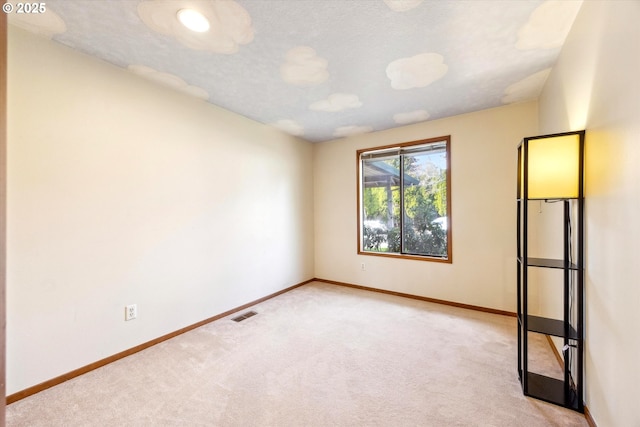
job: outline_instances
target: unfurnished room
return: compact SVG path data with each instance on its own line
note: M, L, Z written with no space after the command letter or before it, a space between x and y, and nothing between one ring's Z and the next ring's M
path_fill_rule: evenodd
M640 261L640 78L640 1L628 0L49 0L45 2L4 2L0 19L0 104L0 317L2 321L0 375L5 394L0 426L541 426L640 427L636 388L640 381Z

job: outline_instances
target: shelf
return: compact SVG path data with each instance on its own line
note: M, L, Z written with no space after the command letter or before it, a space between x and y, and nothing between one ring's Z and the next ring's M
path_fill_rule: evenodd
M570 339L574 340L578 340L579 338L577 331L571 325L567 325L567 330L565 330L565 323L561 320L547 318L529 315L527 317L527 327L528 331Z
M527 262L527 266L536 267L554 268L559 269L564 269L577 270L579 269L577 265L573 263L568 263L563 260L559 259L535 258L528 257ZM519 257L519 260L522 264L522 261Z
M517 280L516 284L518 334L518 374L525 395L580 412L584 412L583 396L584 392L584 282L585 278L584 237L584 131L578 131L524 138L517 149L516 238ZM562 374L550 377L529 371L533 347L528 343L541 335L554 336L553 351L559 340L563 341L560 359L572 357L563 364ZM531 312L541 314L528 306L532 301L538 303L537 298L529 298L544 290L553 300L553 318L532 316ZM552 231L551 224L556 224L547 244L535 245L531 240L535 237L536 243L547 241L545 230ZM542 205L551 207L546 203L555 204L554 209L546 209L543 215L538 220L538 213L542 214ZM555 269L556 273L544 274L538 268ZM554 248L554 252L539 252L534 248ZM531 257L556 255L556 259ZM571 157L577 161L571 161L572 168L565 160ZM556 158L558 163L550 162L551 157ZM541 309L547 314L545 305Z
M566 201L577 200L580 198L576 197L568 197L564 198L527 198L526 200L529 201L542 201L553 202ZM517 197L515 201L522 201L526 199L521 197Z
M584 131L577 131L535 136L524 138L518 147L518 163L516 201L516 227L518 354L518 376L525 395L580 412L584 412L583 396L584 390L584 245ZM570 360L564 361L561 373L551 377L532 372L528 369L538 363L538 347L528 343L541 335L556 337L549 352L562 340L563 348L560 359L571 356ZM554 302L553 318L532 316L530 312L540 314L537 304L546 301L547 293ZM555 252L537 252L536 247L555 248ZM530 255L544 256L555 255L561 259L535 258ZM547 203L555 203L554 209L540 209ZM547 269L548 275L534 268L556 269L555 273ZM545 290L545 299L532 298ZM547 236L544 230L554 230L552 236ZM537 245L533 245L530 238L535 236ZM536 311L528 305L534 301ZM558 166L554 162L559 155ZM551 229L552 222L558 225Z
M574 389L568 389L568 395L565 395L565 390L564 381L530 372L527 375L527 386L528 390L524 391L526 395L555 404L560 405L580 412L580 410Z

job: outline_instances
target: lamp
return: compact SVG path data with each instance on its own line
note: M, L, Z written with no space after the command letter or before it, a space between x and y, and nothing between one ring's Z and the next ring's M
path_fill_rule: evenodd
M583 175L583 161L584 131L578 131L565 133L525 138L523 142L523 149L520 153L521 158L520 167L520 193L529 199L562 199L582 197ZM527 194L524 193L525 177L525 169L527 173Z
M517 290L518 346L518 372L524 394L583 413L584 327L584 145L585 130L524 138L518 148L517 225ZM529 362L530 357L529 336L533 333L562 338L564 361L564 379L539 374ZM543 301L553 301L553 307L562 305L562 316L557 312L551 318L532 314L546 309L532 305L530 310L530 299L531 295L543 295ZM530 221L530 201L535 199L561 203L562 209L551 209L540 217ZM558 269L562 272L552 280L548 274L534 275L533 269ZM529 241L531 236L536 236L534 244Z
M192 31L201 33L209 30L210 24L207 18L203 14L196 10L192 9L180 9L177 13L177 17L181 24Z

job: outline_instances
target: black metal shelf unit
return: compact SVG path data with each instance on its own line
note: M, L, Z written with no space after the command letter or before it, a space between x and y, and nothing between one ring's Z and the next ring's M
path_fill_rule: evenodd
M584 413L583 398L584 284L584 200L583 187L584 131L524 138L518 148L517 247L517 302L518 338L518 374L525 395L569 408ZM576 183L576 194L570 197L540 197L539 193L532 196L529 192L530 163L529 151L531 142L539 143L541 139L555 138L574 135L577 139L578 161ZM529 204L530 200L539 200L563 203L563 259L552 259L528 257L529 249L528 234L536 231L529 229ZM562 269L562 283L558 284L558 298L562 298L563 314L561 319L547 318L529 314L529 294L538 285L529 279L531 268L554 269ZM530 371L529 356L529 332L562 338L563 342L564 378L554 378ZM576 224L572 223L574 216Z

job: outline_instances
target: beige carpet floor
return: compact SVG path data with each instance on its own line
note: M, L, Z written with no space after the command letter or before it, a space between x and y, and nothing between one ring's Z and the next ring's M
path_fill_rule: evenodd
M523 396L516 374L516 326L514 318L451 307L382 294L314 282L252 307L258 314L239 323L224 318L10 405L6 412L8 426L528 426L587 426L581 414ZM540 340L538 366L550 372L559 369L547 344Z

